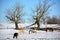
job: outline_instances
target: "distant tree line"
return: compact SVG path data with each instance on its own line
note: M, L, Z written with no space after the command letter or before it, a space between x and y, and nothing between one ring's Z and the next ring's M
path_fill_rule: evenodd
M52 18L50 17L48 18L47 23L48 24L60 24L60 17L53 16Z

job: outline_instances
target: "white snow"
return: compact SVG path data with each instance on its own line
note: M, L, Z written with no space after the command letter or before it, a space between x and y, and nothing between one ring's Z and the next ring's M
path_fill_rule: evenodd
M29 34L29 30L24 30L26 31L22 34L18 31L20 30L8 29L0 29L0 40L16 40L14 39L13 39L13 35L16 31L19 35L18 36L18 40L23 40L21 39L25 40L23 39L29 40L33 40L41 38L45 38L43 39L45 40L46 37L47 39L48 40L49 37L50 39L53 38L55 40L54 37L55 38L57 39L56 40L60 40L58 39L57 38L60 38L60 31L56 31L52 32L40 31L41 30L38 31L37 29L37 33L33 33ZM15 25L10 23L10 24L5 23L0 23L1 24L0 27L1 28L15 28ZM27 23L23 24L19 24L19 27L24 27L30 25ZM53 24L55 25L47 25L47 26L48 26L51 27L60 27L60 26ZM46 25L42 25L40 26L42 27L46 27L46 26Z
M11 23L0 23L0 28L15 28L15 24ZM41 26L39 27L43 28L47 27L51 27L55 28L60 27L59 25L55 24L45 24L47 25L41 24ZM28 23L22 23L18 24L19 26L19 28L21 28L31 25ZM34 26L30 26L32 27L36 27L36 25L32 25Z
M19 35L18 34L18 39L21 39L19 38L24 39L22 38L26 39L39 38L60 38L60 32L54 31L55 32L51 32L39 31L37 29L37 33L31 33L30 35L28 30L25 30L25 32L21 34L19 31L19 30L7 29L3 30L0 30L0 40L3 39L8 39L6 38L13 39L13 35L16 31Z

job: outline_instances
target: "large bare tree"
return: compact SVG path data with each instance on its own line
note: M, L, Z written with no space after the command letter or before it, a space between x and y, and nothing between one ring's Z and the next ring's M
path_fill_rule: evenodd
M22 18L22 6L18 5L16 5L15 8L11 9L8 9L7 12L6 18L10 20L10 21L15 23L16 29L20 28L18 27L18 23L20 23Z
M48 3L50 2L47 2L47 0L44 0L43 3L40 3L39 1L39 3L35 9L33 11L33 17L32 18L34 19L34 23L29 26L31 26L37 24L37 29L40 29L40 23L42 19L43 21L43 17L45 21L45 18L44 18L46 15L49 9L52 5Z

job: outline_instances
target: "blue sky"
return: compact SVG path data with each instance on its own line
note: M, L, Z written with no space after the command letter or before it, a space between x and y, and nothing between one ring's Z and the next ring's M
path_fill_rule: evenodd
M7 19L5 17L7 8L8 9L13 8L16 4L17 3L18 3L23 6L24 6L24 11L26 15L24 19L29 19L24 21L29 22L30 21L31 11L32 13L31 9L33 8L38 4L39 0L0 0L0 22L7 22ZM59 13L60 15L60 0L54 0L51 2L56 3L50 8L49 12L50 11L49 17L50 16L54 16L52 15L60 16Z

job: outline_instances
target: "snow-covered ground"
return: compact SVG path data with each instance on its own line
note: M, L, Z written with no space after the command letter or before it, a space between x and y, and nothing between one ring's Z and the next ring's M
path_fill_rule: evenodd
M39 31L37 29L37 33L33 33L29 34L28 30L24 30L26 31L24 33L20 33L19 30L7 29L3 30L0 30L0 40L16 40L14 39L13 39L13 35L16 31L19 35L18 36L18 40L24 40L22 39L30 40L31 39L32 40L41 38L45 39L43 38L48 39L52 39L56 38L59 39L60 37L60 32L54 31L55 32L51 32Z
M23 34L20 33L19 30L15 30L15 29L9 29L9 28L16 28L14 27L14 24L7 24L5 23L5 24L4 23L0 23L0 40L16 40L16 39L13 39L13 34L16 32L17 32L19 35L18 35L18 39L17 40L60 40L60 31L54 31L54 32L46 32L46 31L40 31L40 30L39 31L37 30L37 33L31 33L30 35L29 32L28 32L29 30L25 30L25 32ZM20 27L28 26L29 24L21 24ZM55 27L60 27L56 25L48 25L54 27L55 26ZM42 25L43 27L45 27L45 25ZM6 29L3 29L3 28L6 28ZM22 26L22 25L24 25ZM2 28L2 29L1 28Z
M0 28L15 28L15 24L11 23L0 23ZM47 25L41 24L41 26L39 27L43 28L47 27L51 27L55 28L60 27L59 25L55 24L45 24ZM19 28L21 28L31 25L33 23L28 24L30 23L22 23L18 24L19 26ZM36 25L32 25L34 26L29 26L32 27L36 27Z

